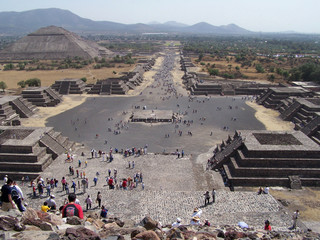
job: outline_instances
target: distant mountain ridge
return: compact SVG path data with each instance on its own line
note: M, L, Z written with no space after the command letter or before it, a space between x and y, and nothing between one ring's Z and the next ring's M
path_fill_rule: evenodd
M33 32L40 28L52 25L65 28L67 30L83 34L134 34L150 32L156 33L158 32L177 33L200 34L226 34L230 35L235 34L250 34L251 32L234 24L230 24L225 26L216 26L203 22L195 24L191 26L181 23L173 21L169 21L162 24L157 22L154 22L150 24L136 23L138 24L125 24L108 21L95 21L81 17L68 10L64 10L56 8L51 8L47 9L38 9L21 12L0 12L0 35L20 35Z

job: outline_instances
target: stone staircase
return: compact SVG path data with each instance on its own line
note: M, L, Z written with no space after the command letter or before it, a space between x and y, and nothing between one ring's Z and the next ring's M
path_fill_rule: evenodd
M40 175L41 172L52 163L54 159L65 152L66 147L72 147L74 143L67 141L67 138L60 136L60 133L55 133L52 128L37 128L15 127L6 127L2 126L0 129L0 142L1 146L0 151L0 178L3 178L7 173L11 178L20 180L23 177L27 176L31 179L33 179Z
M20 97L17 98L10 102L10 104L15 111L19 114L21 118L27 118L32 116L38 109L33 105L24 99Z
M60 86L60 88L59 93L65 95L69 94L70 84L70 82L62 82Z

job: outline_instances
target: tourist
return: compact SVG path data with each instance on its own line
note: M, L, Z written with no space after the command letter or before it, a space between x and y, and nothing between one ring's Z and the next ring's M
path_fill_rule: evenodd
M93 180L94 182L94 186L96 186L98 180L99 179L95 176Z
M204 226L211 226L210 221L209 223L208 219L205 219Z
M72 183L71 188L73 188L73 191L75 194L76 190L76 184L73 180Z
M52 210L56 210L56 203L54 199L55 197L56 196L52 195L44 202L46 202L48 207Z
M200 219L202 212L203 211L199 208L195 208L193 213L192 216L193 217L198 216Z
M85 201L86 203L86 210L91 209L92 203L92 198L91 200L90 196L89 194Z
M269 220L266 220L265 223L264 230L269 231L271 231L271 226Z
M299 217L299 210L296 210L293 215L292 217L293 223L292 227L288 229L292 230L295 229L296 229L297 225L297 221Z
M215 203L216 196L216 192L215 188L213 188L212 193L212 203Z
M174 228L176 228L180 226L181 224L181 218L178 217L176 220L177 221L173 223L172 226Z
M14 201L20 212L23 212L27 209L23 206L22 202L24 199L23 193L21 189L16 183L17 182L13 182L13 185L11 191L11 196L13 201Z
M193 216L195 217L192 217L190 224L191 225L200 226L201 225L200 221L200 217L196 216Z
M98 202L98 206L100 209L101 205L102 196L100 191L98 191L96 201L97 204Z
M263 191L263 194L269 194L269 188L270 187L266 186Z
M210 196L209 191L206 191L204 195L205 197L205 205L206 207L208 203L209 205L210 200Z
M80 205L76 203L75 204L76 196L74 193L70 193L68 197L69 203L64 206L62 210L62 216L63 218L68 217L76 216L80 218L81 219L83 219L83 211Z
M66 181L65 186L66 195L67 194L69 194L69 185Z
M48 207L48 203L46 202L45 201L41 207L41 211L44 212L46 212L50 210L50 207Z
M62 191L66 190L65 189L66 180L65 177L62 177L61 183L62 185Z
M12 189L13 181L12 179L8 178L6 184L3 185L1 189L1 194L2 210L4 211L8 211L11 209L15 209L16 207L16 206L12 198L11 193Z
M263 191L262 187L259 187L258 194L259 195L260 195L264 192Z
M100 217L103 218L107 218L108 209L106 209L103 205L101 208Z

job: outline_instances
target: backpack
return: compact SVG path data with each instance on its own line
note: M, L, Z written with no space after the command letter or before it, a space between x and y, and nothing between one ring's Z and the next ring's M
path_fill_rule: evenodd
M16 188L14 187L12 187L11 192L11 196L13 200L16 200L20 198L18 197L20 197Z

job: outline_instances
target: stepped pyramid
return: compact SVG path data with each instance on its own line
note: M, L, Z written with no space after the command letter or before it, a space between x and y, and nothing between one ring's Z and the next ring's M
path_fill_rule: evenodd
M77 56L86 59L91 59L95 57L109 57L113 55L113 52L95 43L83 39L79 36L60 27L52 26L42 28L33 33L29 34L1 51L0 52L0 60L28 60L32 59L51 60L64 59L68 57L75 57Z

